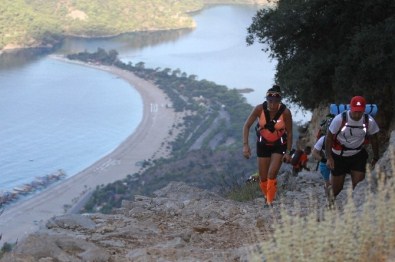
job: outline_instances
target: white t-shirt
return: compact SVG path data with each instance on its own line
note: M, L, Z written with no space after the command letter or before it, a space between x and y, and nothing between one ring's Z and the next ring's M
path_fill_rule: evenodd
M324 146L325 136L321 136L317 141L314 146L314 149L318 151L319 152L321 152L321 150L323 151L322 152L322 153L325 157L326 158L325 154L325 150L323 150L322 149L325 147Z
M316 143L315 142L314 149L316 149L317 151L321 151L323 149L324 145L325 136L321 136Z
M368 129L364 128L365 116L363 115L360 120L354 121L350 116L350 110L346 111L347 115L347 125L345 125L337 136L337 139L340 143L348 148L356 148L360 147L363 143L365 139L365 135L371 135L375 134L379 132L379 128L375 120L369 115L369 120ZM342 114L338 114L332 121L329 127L329 131L333 134L337 134L341 126L342 122ZM343 150L343 156L351 156L356 154L362 149L358 149L354 150ZM332 148L332 151L336 154L340 155L342 150L336 150ZM347 127L349 126L355 126L353 127Z

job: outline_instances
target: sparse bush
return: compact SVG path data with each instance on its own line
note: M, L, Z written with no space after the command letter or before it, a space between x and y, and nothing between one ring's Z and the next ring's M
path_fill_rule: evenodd
M241 185L236 187L226 195L226 197L235 201L238 201L243 202L252 200L262 195L261 191L259 187L259 183L255 182L248 182L244 184L246 185Z
M0 251L0 258L2 258L5 253L10 252L11 252L13 248L16 244L16 243L11 244L13 243L11 243L5 242L1 248Z
M1 249L1 253L10 252L12 249L13 245L7 242L6 241L3 245L3 247Z
M367 186L359 190L357 195L350 190L346 201L343 206L339 205L333 210L324 211L320 213L312 209L307 216L301 217L288 214L285 209L281 209L281 223L273 225L272 234L259 244L259 252L252 252L250 261L393 261L395 245L395 181L391 179L383 180L388 176L381 174L377 177L384 179L371 179L367 182ZM391 170L395 170L394 163Z
M232 172L228 174L217 174L214 182L214 178L212 183L216 185L215 187L220 195L235 201L244 202L252 200L258 197L263 196L259 188L259 184L255 182L247 182L247 176L243 174L241 176L239 172ZM245 173L245 171L242 172Z

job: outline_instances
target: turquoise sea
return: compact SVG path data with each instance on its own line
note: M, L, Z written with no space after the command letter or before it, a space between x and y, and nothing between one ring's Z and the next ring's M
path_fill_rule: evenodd
M72 175L82 170L117 147L126 137L132 133L142 118L142 101L139 93L125 81L111 74L83 66L61 62L47 58L20 68L0 71L0 118L1 122L0 137L0 190L9 190L16 186L31 182L35 177L49 174L61 169L68 175Z
M76 174L113 150L136 129L142 117L142 101L138 93L126 82L106 72L74 64L61 62L48 56L23 57L19 55L14 57L0 57L0 192L30 182L36 177L55 172L59 169L63 169L68 177ZM247 46L245 42L246 30L259 7L255 6L229 5L220 5L207 8L193 15L197 25L195 29L176 30L157 32L133 33L111 38L85 39L69 38L56 53L63 54L85 51L95 51L100 47L107 50L116 49L122 61L135 63L144 62L146 67L179 69L189 75L194 74L200 79L206 79L231 88L251 88L255 91L245 95L247 102L254 105L262 102L267 89L273 84L276 63L269 58L260 45ZM299 113L293 118L300 120L309 118Z

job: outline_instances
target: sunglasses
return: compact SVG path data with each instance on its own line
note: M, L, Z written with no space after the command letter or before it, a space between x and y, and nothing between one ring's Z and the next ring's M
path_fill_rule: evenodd
M266 100L270 102L280 102L281 100L281 95L278 93L268 93L266 97Z

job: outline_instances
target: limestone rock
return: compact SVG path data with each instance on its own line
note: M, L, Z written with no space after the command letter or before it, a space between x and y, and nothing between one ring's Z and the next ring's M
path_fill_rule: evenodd
M154 197L136 196L134 201L123 201L123 206L110 215L98 214L66 215L53 218L39 231L20 242L12 252L5 255L0 261L38 261L42 262L59 261L108 261L112 262L135 261L248 261L250 252L256 249L257 244L271 232L273 222L281 223L280 207L285 209L288 214L302 216L309 214L312 209L326 209L327 205L324 190L324 183L318 171L302 172L296 177L292 176L289 165L283 165L278 181L278 191L274 208L264 208L264 199L261 197L248 202L236 202L211 192L187 185L181 182L172 182L154 193ZM351 194L357 209L363 205L365 196L375 190L366 181L361 182L352 193L350 179L347 175L344 189L335 200L339 206L346 204L348 194ZM395 145L395 131L391 140ZM381 159L382 163L391 162L387 159ZM385 157L391 156L392 150ZM375 179L372 175L368 179Z

